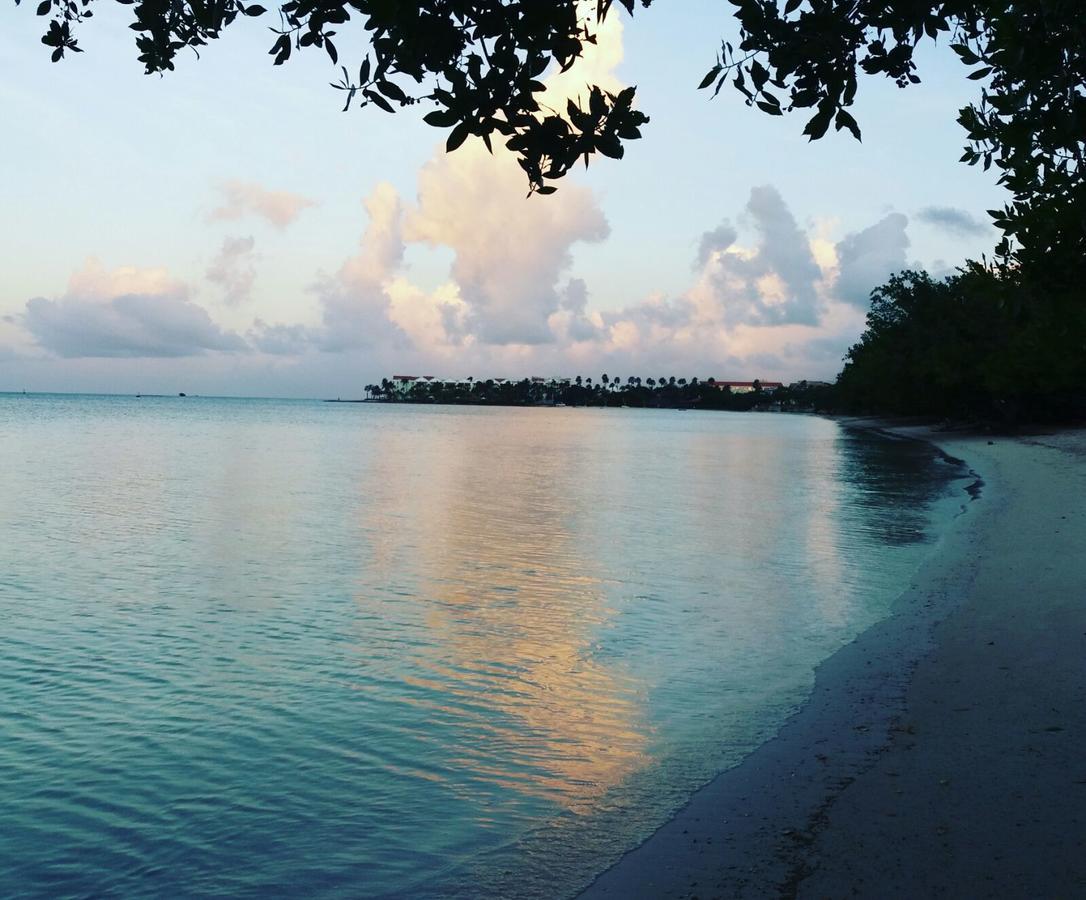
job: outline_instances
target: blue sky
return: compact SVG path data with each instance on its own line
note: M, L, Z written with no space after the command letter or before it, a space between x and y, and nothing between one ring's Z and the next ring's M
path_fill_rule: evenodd
M270 34L260 19L240 21L220 40L164 78L143 76L123 6L105 4L79 31L84 53L51 65L32 6L5 8L0 29L0 111L9 126L2 146L0 234L5 262L0 283L0 389L348 396L395 369L481 377L609 371L744 378L830 378L862 327L864 295L895 267L918 264L939 272L988 250L996 238L982 211L1003 201L992 175L959 164L962 138L955 111L977 92L953 54L930 46L920 54L922 84L903 91L884 81L862 81L855 112L865 135L860 145L842 132L810 145L799 116L772 118L747 108L729 88L714 101L695 89L724 37L735 37L727 3L658 4L612 27L582 74L638 86L638 103L652 118L623 161L598 160L549 198L525 199L519 171L470 145L446 158L439 133L410 113L340 112L341 96L326 85L335 72L321 52L302 53L284 67L270 66ZM350 41L338 40L341 57L352 59Z

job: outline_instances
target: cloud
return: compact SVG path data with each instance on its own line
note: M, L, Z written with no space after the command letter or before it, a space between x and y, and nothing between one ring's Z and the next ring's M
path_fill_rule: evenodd
M609 232L609 225L590 190L570 181L554 196L525 198L524 174L509 152L497 146L492 157L479 141L470 141L453 154L439 156L425 166L419 177L418 207L406 218L405 234L409 240L450 248L455 255L451 275L466 306L466 325L480 342L492 344L542 344L556 339L548 320L561 308L559 281L571 262L570 248L579 241L601 241Z
M552 326L564 327L566 336L573 341L584 341L595 340L603 337L602 318L591 314L587 311L588 291L586 283L581 278L571 278L561 292L559 301L560 311L556 316L562 320L560 324L554 321L556 317L552 317Z
M593 193L569 178L553 196L525 198L526 179L513 154L497 143L492 156L478 139L471 139L451 155L440 150L420 173L417 207L405 219L405 237L410 241L451 248L455 256L451 273L460 307L445 316L462 330L466 329L478 343L497 346L550 344L558 339L555 328L569 327L579 336L587 336L593 325L566 305L570 288L565 275L571 263L571 248L579 242L599 242L608 236L610 228ZM621 18L613 14L596 32L596 43L585 45L585 53L569 71L551 73L540 102L561 109L565 99L585 94L587 84L596 84L615 92L623 87L614 74L623 57ZM579 12L589 26L595 27L595 3L581 2Z
M835 246L839 267L836 290L841 299L866 310L872 289L886 281L890 275L907 267L906 250L910 244L906 231L908 220L902 213L892 213L868 228L847 236Z
M445 374L522 376L529 372L609 371L636 373L659 371L759 377L831 377L844 350L862 332L864 311L836 295L840 264L834 242L800 227L778 191L770 185L753 189L735 224L725 221L705 234L696 252L697 275L688 289L672 297L655 293L622 309L592 310L587 282L569 274L571 244L585 236L606 234L606 225L591 193L573 184L552 197L522 201L519 170L495 187L489 155L458 155L429 164L420 180L418 207L406 207L387 185L367 201L371 219L358 252L321 291L325 327L316 333L267 328L248 335L257 348L287 352L306 343L324 349L364 348L377 366L403 368L413 364ZM455 253L448 282L429 292L412 283L402 266L403 250L414 241L451 247ZM846 278L858 278L857 268L883 258L885 222L843 241ZM365 342L334 340L345 333L369 335ZM353 323L349 329L332 327L336 321ZM523 216L510 215L508 209L529 211ZM462 209L478 213L468 221Z
M278 228L282 229L293 223L305 208L315 206L315 201L295 193L267 189L256 183L231 180L218 185L224 200L223 205L212 210L208 217L209 221L234 221L250 215L262 218Z
M370 219L357 253L346 261L334 277L321 279L313 288L321 306L323 329L315 335L315 342L320 350L336 352L373 346L379 342L392 340L401 346L405 340L403 332L390 318L392 299L388 290L402 263L404 244L402 233L403 208L396 191L388 183L379 183L364 203Z
M966 236L981 236L989 233L990 229L986 224L979 221L972 215L966 211L955 207L939 206L926 206L918 212L916 217L920 220L955 235Z
M206 311L189 300L187 288L162 269L140 269L129 267L107 270L92 259L71 278L67 292L57 299L35 298L28 301L22 323L42 348L63 357L74 358L101 357L176 357L198 355L211 351L244 351L248 347L240 336L223 330L213 322Z
M822 302L817 288L823 274L813 255L809 237L801 230L777 190L771 184L753 188L744 211L760 237L757 248L752 252L734 246L736 232L726 223L703 236L697 257L703 261L703 285L718 302L726 322L770 325L794 324L817 325Z
M163 270L85 270L61 299L45 301L19 319L55 352L113 355L252 349L246 356L208 358L199 371L230 370L269 391L298 392L283 385L333 385L331 395L397 370L483 377L567 374L758 378L830 378L839 367L842 353L862 332L869 291L905 263L907 219L896 214L839 241L832 222L802 227L775 186L761 185L717 212L692 252L693 277L670 294L652 293L616 309L606 280L589 283L572 266L576 247L607 238L610 226L593 191L568 177L553 196L525 198L526 180L513 155L496 143L493 156L473 137L452 155L439 148L420 172L413 198L381 183L365 198L366 225L356 250L331 274L320 274L309 289L309 318L291 323L256 317L243 337L221 330ZM582 92L587 81L621 89L613 70L622 59L621 18L612 15L583 60L568 73L550 77L545 103ZM223 187L224 203L211 217L226 221L254 214L284 228L312 201L232 181ZM252 291L254 239L227 237L206 272L231 303L240 303ZM422 287L404 261L412 244L445 248L452 257L445 280ZM173 311L178 327L164 332L149 311Z
M269 324L257 317L246 336L253 348L263 353L279 356L293 356L305 353L318 340L311 328L301 324Z
M710 259L714 253L726 250L737 240L737 231L726 221L714 229L706 232L701 237L697 254L693 265L695 269L702 269Z
M248 300L256 277L254 262L255 256L254 252L255 240L251 237L228 237L223 240L221 248L207 269L205 276L209 281L221 287L224 292L224 300L231 305L236 305Z

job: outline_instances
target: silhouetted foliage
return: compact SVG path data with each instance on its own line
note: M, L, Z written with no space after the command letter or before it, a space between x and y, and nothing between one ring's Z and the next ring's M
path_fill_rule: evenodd
M921 42L946 37L983 88L979 102L961 111L969 142L963 161L997 166L1014 199L1002 210L992 211L997 225L1035 256L1069 237L1083 249L1083 139L1086 134L1084 28L1081 0L789 0L730 0L740 27L737 47L728 40L700 85L718 92L728 79L749 103L774 116L793 110L813 111L803 130L812 140L822 137L831 124L860 138L860 127L850 112L861 75L886 76L902 87L919 81L913 51ZM287 0L278 7L279 20L270 52L277 66L307 46L322 48L336 65L340 57L332 38L349 23L369 34L370 49L364 59L352 61L334 87L346 93L345 109L355 102L390 112L425 101L425 122L450 130L446 145L450 151L474 134L490 145L496 134L516 153L534 191L545 193L581 158L587 163L596 152L620 159L625 141L636 139L648 118L634 107L634 87L613 94L593 85L561 111L540 104L541 78L552 65L566 71L596 39L597 24L612 12L613 0L596 0L594 16L586 17L578 0L416 0ZM173 70L178 51L207 45L240 16L264 16L264 7L235 0L117 0L133 7L138 56L149 74ZM91 16L92 0L41 0L36 13L53 16L43 40L55 61L80 48L72 26ZM639 0L619 0L631 16Z
M934 415L1009 421L1024 419L1069 419L1086 413L1086 308L1077 289L1050 279L1028 267L971 263L957 274L938 282L923 272L903 272L873 292L866 333L848 352L833 403L847 411Z
M1016 251L1037 259L1058 244L1074 243L1081 254L1086 248L1086 212L1083 159L1086 136L1086 21L1081 0L853 0L785 0L733 0L742 35L737 49L725 41L720 57L701 84L719 91L729 77L751 104L774 116L795 109L814 110L803 131L812 140L822 137L831 123L860 137L859 125L847 110L856 96L859 74L887 76L903 87L920 81L914 59L915 48L924 40L948 39L961 60L972 69L968 77L983 83L979 101L962 109L958 120L967 131L968 144L962 160L971 164L996 165L1013 198L1003 209L989 211L1007 239L996 252L1005 257Z
M385 378L380 385L366 385L366 393L370 399L389 402L519 406L577 406L729 410L735 411L764 410L810 410L829 407L830 385L800 383L773 391L758 389L739 394L713 384L713 380L662 378L658 381L630 376L625 383L616 378L594 383L592 377L578 377L559 379L525 378L518 380L495 379L450 381L422 378L399 385Z

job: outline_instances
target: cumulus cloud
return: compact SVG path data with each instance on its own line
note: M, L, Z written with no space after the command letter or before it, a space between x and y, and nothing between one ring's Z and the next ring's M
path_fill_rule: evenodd
M555 327L570 326L578 335L585 336L593 326L585 317L569 310L566 292L580 290L565 283L573 246L579 242L602 241L610 229L594 195L586 187L569 181L553 196L525 198L525 177L514 156L498 143L492 156L478 139L471 139L452 155L439 151L420 173L417 205L405 219L405 238L451 249L455 255L451 275L456 286L458 305L444 315L455 325L470 332L479 343L495 345L542 345L556 341ZM584 95L586 84L598 84L612 92L622 87L613 72L623 58L621 17L610 16L596 34L596 44L586 45L584 56L568 71L549 75L541 102L560 109L566 98ZM580 13L595 26L595 3L584 2Z
M726 250L737 240L737 231L726 221L716 228L706 232L701 237L696 257L693 264L695 269L701 269L708 263L714 253Z
M357 249L334 273L320 276L310 290L316 315L306 324L255 319L244 337L221 331L162 270L85 271L65 296L35 311L33 329L56 352L78 348L77 330L103 348L116 355L199 347L199 351L247 346L257 351L238 365L327 382L329 371L360 380L402 369L479 377L561 373L782 378L826 378L838 369L842 352L861 334L869 290L905 264L907 219L898 213L837 242L832 223L802 227L777 189L764 184L722 210L695 246L690 284L670 295L652 293L623 308L606 308L608 284L589 284L572 269L572 253L579 243L605 240L610 228L594 193L569 179L554 196L525 198L525 178L512 155L496 144L492 157L478 140L471 139L451 156L440 147L419 174L416 197L402 199L389 184L378 185L364 202L368 220ZM586 82L621 89L613 71L622 58L620 17L612 16L580 65L549 80L547 102L582 92ZM309 203L305 198L234 182L224 188L225 202L213 217L226 220L256 214L283 228ZM237 303L252 287L252 238L226 238L206 276ZM412 243L448 249L453 257L445 282L425 288L413 282L404 254ZM155 332L155 340L134 330L145 321L121 299L132 296L174 311L189 325L188 341ZM59 328L59 305L71 300L81 315L94 300L88 324Z
M321 279L313 288L321 306L323 327L316 340L320 349L335 352L371 346L378 342L393 339L402 345L403 333L390 318L392 299L388 290L402 262L404 247L402 232L403 208L396 191L388 183L380 183L364 203L370 218L357 253L346 261L334 277Z
M892 213L868 228L845 237L836 247L839 269L837 284L837 294L847 302L866 309L872 289L887 280L890 275L907 267L906 251L910 244L906 229L908 222L907 217L899 213Z
M205 273L206 278L223 289L224 299L228 304L237 305L249 299L256 275L254 263L255 257L254 250L255 242L252 237L228 237L224 240L218 252Z
M586 284L581 278L571 278L560 292L559 313L551 318L552 328L562 329L568 339L576 342L595 340L603 337L602 317L589 313L587 308L588 300L588 289Z
M286 191L268 189L256 183L231 180L218 185L223 198L223 203L210 212L209 221L233 221L252 215L263 219L278 228L282 229L293 223L305 208L315 206L314 201L301 195Z
M571 182L551 197L525 198L524 174L510 153L497 146L492 157L478 141L469 142L454 154L440 156L428 163L420 174L418 204L406 220L405 234L410 240L449 248L455 253L451 275L466 306L467 326L481 342L496 344L541 344L555 340L548 320L561 306L559 283L571 261L570 250L577 241L599 241L606 237L610 229L593 195L587 188Z
M822 302L817 288L823 274L814 257L809 238L800 228L777 190L769 185L753 188L744 211L759 236L757 248L752 252L734 246L735 232L727 223L703 236L698 258L703 259L703 284L720 305L725 321L732 324L818 324Z
M218 327L204 309L189 300L187 288L162 269L141 269L130 267L107 270L93 259L72 277L65 295L54 299L37 297L27 301L22 323L42 348L63 357L74 358L99 357L176 357L198 355L211 351L240 351L248 348L242 337Z
M953 234L961 236L979 236L987 234L990 230L987 225L979 221L967 211L955 207L941 206L926 206L917 213L917 219Z
M468 155L451 167L431 165L435 183L420 182L418 206L405 208L391 188L385 187L369 201L370 223L358 254L348 262L321 295L326 324L319 340L312 332L266 329L249 333L254 346L285 350L306 343L334 350L333 333L380 334L382 341L342 342L342 349L358 345L398 369L411 362L441 372L519 376L527 372L563 372L582 368L637 372L673 369L736 377L828 377L863 328L863 310L838 294L843 269L846 286L862 277L859 270L888 264L886 233L894 233L892 218L834 245L824 234L802 229L775 187L754 188L733 225L728 220L705 234L696 251L696 276L688 289L673 297L655 294L622 309L593 311L586 281L568 274L570 247L579 236L607 233L591 193L566 189L566 207L556 204L563 192L546 199L541 219L508 216L509 196L521 197L519 177L489 199L477 184L487 184L494 170L476 167L492 160ZM404 247L414 241L450 246L455 254L449 282L429 292L412 283L401 266ZM479 211L468 223L459 211L468 208ZM336 322L354 322L350 329L331 327Z

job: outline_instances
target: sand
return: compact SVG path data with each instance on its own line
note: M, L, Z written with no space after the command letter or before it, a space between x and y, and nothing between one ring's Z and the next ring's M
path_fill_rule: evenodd
M967 463L985 481L980 497L955 520L897 603L894 614L821 664L811 698L769 743L701 790L675 818L588 887L585 898L842 897L1086 897L1086 430L1022 438L980 437L895 427L898 433L929 440Z

